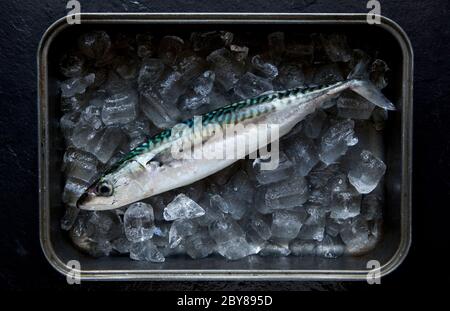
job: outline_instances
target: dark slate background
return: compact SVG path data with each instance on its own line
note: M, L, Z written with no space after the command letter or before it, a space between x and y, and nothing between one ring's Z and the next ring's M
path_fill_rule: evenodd
M324 283L312 282L191 282L84 283L80 286L67 286L64 277L58 274L46 261L40 249L38 233L37 126L36 83L36 53L39 41L47 27L56 20L66 14L65 1L56 0L22 1L1 0L0 5L0 106L0 288L16 289L91 290L99 289L168 290L329 290L375 289L363 282ZM450 27L449 0L412 1L404 0L381 0L382 14L398 22L404 29L412 41L415 55L414 96L414 166L413 199L413 243L406 261L392 274L382 279L382 285L376 286L376 290L420 287L421 281L436 280L450 280L444 253L449 251L448 217L450 183L449 179L450 129L449 123L450 113L449 95L450 83ZM81 2L82 12L320 12L367 13L366 1L356 0L277 0L270 1L236 0L219 1L211 0L155 0L147 1L115 0L109 1L91 0Z

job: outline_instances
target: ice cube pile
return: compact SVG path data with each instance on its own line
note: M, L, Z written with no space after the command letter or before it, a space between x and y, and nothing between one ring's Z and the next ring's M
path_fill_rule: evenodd
M345 92L297 125L280 143L279 166L274 170L261 170L261 164L269 159L244 159L204 180L115 210L98 212L78 211L76 201L102 170L116 161L147 137L184 119L210 111L229 103L270 91L306 85L336 82L345 78L358 65L357 74L372 80L380 89L387 86L387 64L361 50L351 48L343 34L288 35L282 32L269 33L263 41L247 35L240 36L226 31L195 32L186 37L172 35L158 36L151 33L108 33L104 31L94 31L82 35L60 61L61 129L66 145L62 168L66 178L62 198L67 210L60 224L68 232L75 245L92 256L127 255L132 259L160 263L170 256L186 256L195 259L219 255L229 260L237 260L251 255L270 256L319 256L327 258L365 253L375 246L381 235L383 196L383 176L387 170L383 160L382 137L387 113L356 94Z

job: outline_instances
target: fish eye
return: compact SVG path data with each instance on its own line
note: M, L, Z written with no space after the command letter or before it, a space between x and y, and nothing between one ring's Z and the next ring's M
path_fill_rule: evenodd
M113 188L111 184L105 181L99 183L96 189L96 194L102 196L111 196L113 193Z

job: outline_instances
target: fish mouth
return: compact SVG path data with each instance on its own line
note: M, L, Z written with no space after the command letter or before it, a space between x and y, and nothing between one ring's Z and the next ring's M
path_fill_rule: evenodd
M88 209L84 204L86 201L89 195L87 192L85 192L79 197L76 203L76 207L79 209L84 210Z
M95 205L89 204L88 203L96 196L93 190L93 187L89 187L78 199L76 205L78 209L85 210L96 210Z

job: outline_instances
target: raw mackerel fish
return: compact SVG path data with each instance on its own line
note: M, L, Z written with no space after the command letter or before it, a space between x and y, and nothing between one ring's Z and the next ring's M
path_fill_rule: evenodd
M185 145L201 147L202 151L213 153L223 147L244 144L240 158L252 153L285 135L299 122L345 90L351 90L383 109L394 110L393 104L369 81L357 79L349 79L340 82L312 87L300 87L282 91L267 93L222 107L205 114L196 123L196 117L187 120L150 138L135 148L122 159L109 168L81 197L77 204L79 208L87 210L106 210L115 209L152 196L193 183L217 172L239 160L239 156L216 158L174 156L173 150ZM256 125L277 125L278 137L258 135ZM218 132L228 132L230 128L234 128L235 135L217 135Z

